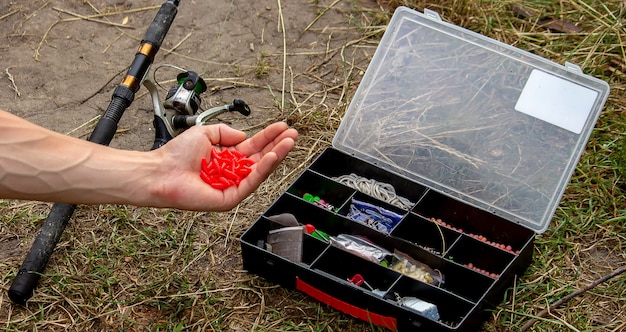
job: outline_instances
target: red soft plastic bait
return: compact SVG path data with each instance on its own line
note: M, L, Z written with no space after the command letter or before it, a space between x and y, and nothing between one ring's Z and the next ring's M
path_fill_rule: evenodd
M204 157L201 162L201 167L200 176L202 180L216 189L225 189L233 185L237 185L252 171L250 167L254 164L254 161L248 158L241 152L234 150L228 150L218 151L214 146L211 152L211 159L208 163Z

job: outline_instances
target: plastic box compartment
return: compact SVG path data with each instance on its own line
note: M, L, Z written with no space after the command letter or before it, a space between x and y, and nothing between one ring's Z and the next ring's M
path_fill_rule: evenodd
M547 228L608 95L608 84L585 74L573 64L560 65L442 21L435 12L419 13L401 6L395 13L334 138L332 147L322 152L313 162L240 238L244 268L284 287L298 290L345 313L374 324L401 331L477 331L484 320L487 308L497 305L516 275L521 275L531 263L534 237ZM433 278L445 278L443 283L418 278L386 261L379 261L335 245L340 237L365 238L376 246L372 251L392 253L427 265ZM312 227L324 233L302 234L300 260L293 261L273 252L268 243L268 235L283 227L274 217L289 213L303 229ZM353 174L391 185L397 194L411 203L399 204L343 182L338 177ZM378 224L354 220L351 213L354 200L371 204L394 215L398 220L386 229ZM419 299L417 305L409 306L407 299Z

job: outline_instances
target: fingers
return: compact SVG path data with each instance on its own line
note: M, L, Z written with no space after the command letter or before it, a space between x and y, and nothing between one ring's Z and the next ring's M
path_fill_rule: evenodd
M271 152L266 154L255 164L255 168L253 170L239 185L237 189L241 199L245 198L258 188L263 181L269 176L274 169L279 163L278 156L273 152Z
M256 134L248 140L238 145L237 149L249 156L257 153L261 153L263 154L273 150L275 146L285 139L290 139L291 141L295 141L298 135L296 130L288 128L287 124L283 122L277 122L267 127L263 130ZM282 148L279 154L283 154Z
M293 148L295 145L295 140L291 137L287 137L283 138L279 138L275 144L272 148L271 152L275 153L277 158L274 166L271 171L272 171L277 167L279 163L283 161L287 155Z
M297 133L294 132L286 134L286 137L282 137L285 135L279 135L279 139L275 139L276 143L267 145L273 145L273 149L263 154L254 166L253 170L239 185L236 189L229 192L225 191L224 193L226 196L231 195L235 195L238 197L230 197L227 201L239 202L249 195L259 187L262 182L266 180L269 176L287 156L288 152L292 150L295 144L294 137L297 137Z
M298 135L296 130L288 128L287 124L283 122L278 122L270 125L247 140L247 135L242 131L236 130L224 124L206 126L194 127L189 130L201 130L212 145L220 145L225 147L236 146L237 150L249 156L259 153L263 154L273 150L276 145L284 139L288 138L295 141Z

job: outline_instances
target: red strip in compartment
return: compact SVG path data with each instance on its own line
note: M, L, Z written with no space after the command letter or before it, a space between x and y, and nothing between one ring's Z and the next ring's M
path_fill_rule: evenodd
M392 330L397 332L397 322L396 318L385 316L383 316L355 306L335 298L330 295L323 292L306 283L296 276L296 289L338 310L360 319Z

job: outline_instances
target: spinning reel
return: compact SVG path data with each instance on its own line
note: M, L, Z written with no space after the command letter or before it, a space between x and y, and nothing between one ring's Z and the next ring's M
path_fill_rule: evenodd
M176 76L176 85L170 88L167 92L164 102L161 101L158 91L159 86L154 78L146 77L142 83L149 91L153 104L155 117L153 122L155 130L155 140L152 150L162 146L170 140L185 130L195 125L204 125L208 124L209 120L218 115L227 112L237 112L245 116L252 114L250 108L242 99L234 99L233 103L204 110L199 112L201 104L201 100L200 95L206 91L207 87L205 82L195 71L186 71L179 68L173 67L183 71Z

